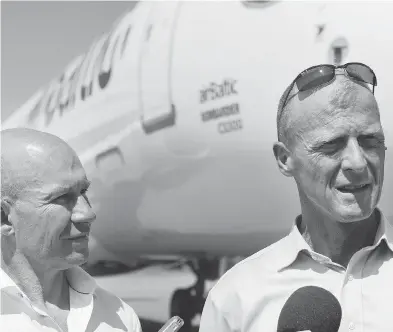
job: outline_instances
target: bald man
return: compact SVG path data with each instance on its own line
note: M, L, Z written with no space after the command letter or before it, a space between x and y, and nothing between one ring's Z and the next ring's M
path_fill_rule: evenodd
M1 267L0 272L1 306L0 326L2 331L42 331L85 332L141 331L140 323L134 311L120 299L97 286L94 280L79 266L88 260L88 242L90 229L96 217L92 210L86 194L89 186L89 182L79 159L75 153L64 141L52 135L29 129L10 129L1 132Z
M227 272L209 293L201 318L200 332L255 332L300 331L304 330L338 332L338 326L333 326L341 305L342 319L336 321L340 327L339 331L393 331L393 226L377 207L381 194L384 176L385 148L384 135L377 103L373 93L377 82L374 72L366 64L350 63L340 67L328 65L314 66L300 73L285 91L279 104L277 119L278 140L273 147L274 155L280 172L287 177L293 177L297 185L301 209L301 214L295 218L292 229L288 236L244 260ZM295 291L308 286L317 286L330 292L339 302L336 316L331 309L323 311L326 320L310 321L315 312L308 305L312 298L307 297L290 311L282 311L286 302ZM302 304L307 312L302 313ZM315 310L324 310L322 305Z

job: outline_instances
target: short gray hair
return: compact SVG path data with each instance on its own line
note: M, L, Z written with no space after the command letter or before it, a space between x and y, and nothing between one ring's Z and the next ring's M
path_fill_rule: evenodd
M15 177L15 171L3 155L1 155L0 160L1 184L1 197L2 199L6 197L10 199L14 202L19 196L22 190L24 189L25 185Z
M288 131L289 117L289 111L290 107L288 105L284 105L284 101L288 101L286 97L290 95L289 94L293 87L293 83L291 83L285 90L281 96L278 106L277 113L277 133L278 141L283 142L286 146L287 144L289 139L288 135L289 135Z

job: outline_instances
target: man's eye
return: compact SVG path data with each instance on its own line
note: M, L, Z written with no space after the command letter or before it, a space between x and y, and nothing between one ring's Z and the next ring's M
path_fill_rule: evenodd
M330 148L334 148L338 145L337 144L336 142L329 142L324 144L323 144L322 148L328 149Z
M323 152L327 154L331 154L337 152L340 148L340 142L332 141L333 142L328 142L322 145L320 149Z
M91 205L89 199L86 194L87 194L88 189L85 189L81 191L81 194L84 198L90 207L91 207Z
M367 147L377 147L384 146L384 140L376 137L368 137L360 139L360 144Z
M70 199L70 195L67 193L68 194L64 194L55 198L55 201L65 201Z

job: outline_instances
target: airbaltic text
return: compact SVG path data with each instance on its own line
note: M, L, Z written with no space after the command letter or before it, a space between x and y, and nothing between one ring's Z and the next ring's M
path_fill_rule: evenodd
M231 79L225 79L221 84L217 84L213 82L206 88L203 88L200 92L200 102L201 104L214 100L228 96L233 95L237 95L238 93L235 87L237 80Z

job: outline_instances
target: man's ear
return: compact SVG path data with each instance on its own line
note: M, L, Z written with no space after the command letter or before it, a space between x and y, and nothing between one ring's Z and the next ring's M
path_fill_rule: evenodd
M280 142L275 142L273 146L273 150L277 163L279 169L282 174L288 177L292 177L293 175L294 166L293 162L293 158L291 153L284 143Z
M1 199L1 235L5 236L9 236L14 234L15 233L13 224L10 221L11 204L9 203L7 199Z

